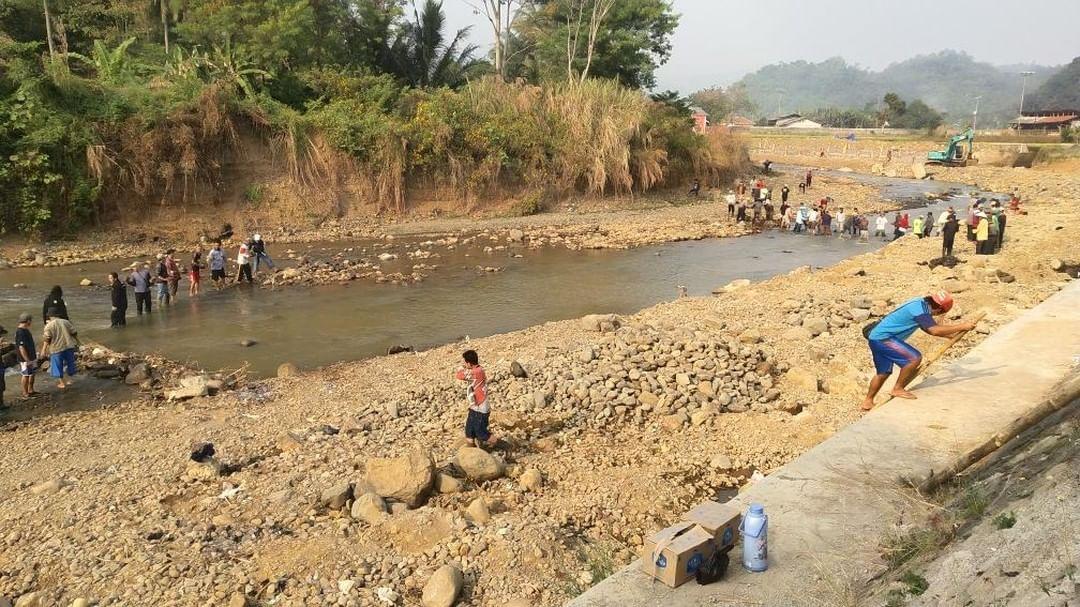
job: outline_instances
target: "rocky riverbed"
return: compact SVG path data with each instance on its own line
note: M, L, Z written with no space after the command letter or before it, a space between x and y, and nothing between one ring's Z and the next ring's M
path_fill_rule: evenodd
M55 415L21 423L0 435L0 594L27 605L107 604L112 605L430 605L455 594L460 605L556 606L634 557L644 538L699 501L732 491L796 457L854 419L871 368L860 329L866 320L940 285L957 291L954 319L985 309L987 321L948 355L957 356L988 333L1057 290L1069 277L1049 270L1049 259L1063 256L1080 238L1071 194L1080 183L1076 176L1031 172L1032 180L1060 184L1030 195L1027 215L1010 218L1006 247L998 256L977 258L958 242L959 265L930 267L940 242L908 238L825 269L808 267L756 284L734 283L714 297L678 299L626 317L592 316L414 353L404 353L251 384L234 392L179 401L145 398L105 410ZM465 347L477 349L489 373L493 428L503 441L492 455L462 448L463 388L450 377ZM216 448L212 460L191 461L192 446L208 442ZM933 349L936 340L920 335L914 344ZM860 209L881 201L857 199Z

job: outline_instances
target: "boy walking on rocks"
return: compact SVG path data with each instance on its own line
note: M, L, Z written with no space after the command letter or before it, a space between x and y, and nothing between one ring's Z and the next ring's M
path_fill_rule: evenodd
M456 379L466 382L466 394L468 405L468 414L465 426L465 437L477 447L485 446L492 447L498 442L490 432L489 427L490 408L487 400L486 377L484 369L480 366L477 352L473 350L464 351L462 356L464 365L455 373Z

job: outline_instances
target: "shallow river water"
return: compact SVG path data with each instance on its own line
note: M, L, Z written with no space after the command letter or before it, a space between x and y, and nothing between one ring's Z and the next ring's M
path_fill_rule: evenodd
M41 302L53 283L63 286L71 317L83 336L118 350L157 352L174 359L195 361L205 369L233 368L247 362L253 375L268 376L286 360L306 369L385 353L388 346L401 344L422 348L453 341L465 336L479 337L592 313L629 313L677 296L677 286L686 286L690 295L703 295L735 278L764 279L803 265L825 266L881 246L881 240L862 245L853 240L815 237L773 231L747 237L681 242L628 250L572 251L559 248L509 250L484 253L481 248L435 249L442 257L426 262L440 265L425 281L408 286L370 284L366 282L314 287L292 287L275 290L237 287L218 293L209 288L200 298L188 299L183 281L178 304L139 318L131 301L126 329L109 329L109 292L77 286L83 276L104 283L107 272L125 263L91 263L67 267L0 270L0 322L12 332L19 312L26 310L36 317L35 335L40 333ZM897 200L922 199L924 192L960 191L961 185L843 174L881 187L884 196ZM499 273L478 273L476 265L503 267ZM946 203L964 210L968 198L959 196ZM326 245L327 252L340 251L350 243ZM245 338L259 342L248 349L238 344ZM270 252L280 254L287 247L271 245ZM28 284L26 289L10 288L15 282ZM815 188L813 195L824 195L824 188ZM394 271L394 264L384 264L384 270ZM401 259L399 268L412 263Z

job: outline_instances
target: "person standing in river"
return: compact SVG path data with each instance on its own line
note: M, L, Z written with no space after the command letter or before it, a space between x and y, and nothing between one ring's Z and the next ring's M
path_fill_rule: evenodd
M170 303L170 297L168 285L168 270L164 255L159 253L157 256L157 263L156 274L153 281L156 285L157 296L159 307L164 306Z
M79 344L78 339L78 334L71 322L57 315L58 310L50 310L50 319L46 324L44 331L44 344L42 354L49 356L50 366L50 374L58 380L58 388L63 390L71 385L70 379L66 383L64 379L65 375L70 378L76 374L76 350Z
M249 246L248 243L241 243L238 251L237 260L238 270L236 282L242 282L246 280L249 284L253 282L250 259L251 259Z
M208 255L208 263L211 274L211 279L216 289L220 290L224 285L226 281L226 262L225 257L220 240L217 240Z
M53 286L45 300L44 299L42 317L48 322L50 310L55 310L60 317L67 320L69 316L62 289L59 285Z
M152 276L149 268L149 264L143 262L142 266L133 270L127 279L127 284L133 287L137 311L137 315L142 315L145 306L147 315L151 312L152 299L150 293L150 289L152 282Z
M194 297L201 294L201 270L205 267L202 260L202 251L201 247L197 247L193 254L191 264L189 268L189 297Z
M178 288L181 277L181 272L178 264L174 256L175 250L170 248L166 253L165 264L166 262L168 288L169 294L172 300L178 299Z
M785 184L781 190L781 199L782 205L786 205L790 192L789 186Z
M120 280L117 272L111 272L108 277L111 295L111 327L122 327L126 326L126 313L128 306L128 300L126 286L125 282Z

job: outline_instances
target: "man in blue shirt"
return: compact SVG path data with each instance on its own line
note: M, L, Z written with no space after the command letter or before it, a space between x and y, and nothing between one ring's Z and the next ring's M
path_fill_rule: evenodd
M918 397L906 390L907 384L912 380L922 361L921 353L904 341L918 329L937 337L946 337L973 329L976 324L971 322L945 325L937 324L933 317L947 312L952 308L953 300L947 291L937 291L930 295L910 300L881 319L869 332L867 336L875 367L876 373L870 384L868 393L862 407L864 411L872 410L875 397L892 371L893 365L900 366L900 372L891 393L894 398L914 399Z

